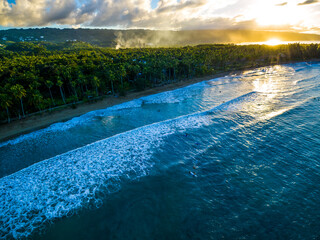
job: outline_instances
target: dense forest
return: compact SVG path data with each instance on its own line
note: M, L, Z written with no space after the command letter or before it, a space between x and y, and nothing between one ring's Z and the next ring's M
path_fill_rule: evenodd
M71 43L57 44L41 43L37 44L29 43L16 43L0 48L0 120L4 122L14 118L22 118L32 113L53 109L58 106L69 104L74 107L76 102L87 101L107 95L125 95L127 91L139 91L143 89L201 76L222 72L266 65L294 60L308 60L320 57L320 45L314 44L305 45L295 44L274 46L256 45L241 46L233 45L202 45L191 47L163 48L146 48L114 49L109 48L93 47L89 44L81 42L69 42Z

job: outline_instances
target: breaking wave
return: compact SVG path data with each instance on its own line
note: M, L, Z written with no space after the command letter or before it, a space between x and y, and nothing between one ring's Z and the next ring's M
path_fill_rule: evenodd
M28 237L33 231L49 221L59 218L72 215L80 209L91 206L98 207L102 204L102 200L105 195L121 189L121 182L127 180L131 181L146 176L155 164L152 160L152 155L163 143L166 137L175 133L210 125L212 112L223 111L241 108L243 102L253 101L258 95L255 91L247 94L207 111L184 116L158 123L153 124L122 133L69 152L35 164L6 177L0 179L0 238L19 238Z

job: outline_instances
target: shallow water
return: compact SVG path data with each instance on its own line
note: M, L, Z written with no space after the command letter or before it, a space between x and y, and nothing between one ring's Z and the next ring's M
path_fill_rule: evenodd
M0 211L0 238L64 239L279 239L314 239L319 237L320 173L320 63L298 63L251 70L239 76L229 76L200 83L184 88L139 99L108 109L92 112L64 123L56 124L50 127L1 144L0 151Z

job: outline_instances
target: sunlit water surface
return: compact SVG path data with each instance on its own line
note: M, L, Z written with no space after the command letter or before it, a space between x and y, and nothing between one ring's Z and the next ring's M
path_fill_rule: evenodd
M228 76L200 83L184 88L138 99L115 107L92 112L64 123L55 124L45 129L0 144L0 238L66 239L317 239L320 234L320 93L320 64L313 62L292 64L255 69L238 76Z

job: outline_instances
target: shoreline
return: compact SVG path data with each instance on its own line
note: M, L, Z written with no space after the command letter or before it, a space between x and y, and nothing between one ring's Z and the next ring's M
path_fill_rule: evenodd
M70 107L59 109L53 112L45 112L41 114L28 117L24 119L14 121L9 124L8 123L0 125L0 143L10 140L25 134L45 128L55 123L61 122L65 122L73 118L78 117L89 112L104 109L140 98L146 96L152 95L163 92L170 91L181 88L200 82L210 80L216 78L222 77L231 74L240 74L248 69L244 70L230 71L227 72L219 73L213 75L185 80L180 81L161 86L147 89L142 91L136 92L131 92L126 95L121 97L107 96L104 98L97 101L98 102L85 103L79 104L74 110Z
M269 64L269 65L254 67L250 67L245 69L228 71L207 76L189 79L176 82L161 86L148 89L138 92L133 92L127 93L127 95L123 97L108 96L96 102L78 104L75 109L68 107L57 110L53 112L45 112L41 114L28 117L24 119L15 121L8 124L4 124L0 125L0 143L10 140L25 134L45 128L55 123L61 122L65 122L73 118L78 117L89 112L107 108L137 99L142 97L173 90L191 85L200 82L222 77L233 74L238 75L248 70L276 65L278 64ZM303 61L289 61L291 62L278 63L281 64L285 64L299 62L305 62ZM312 59L311 61L319 61L319 59Z

